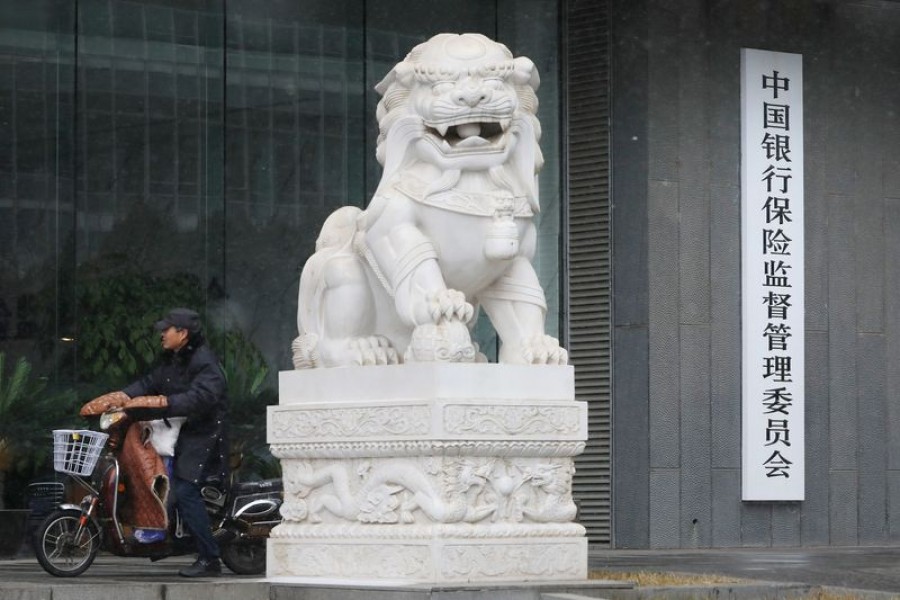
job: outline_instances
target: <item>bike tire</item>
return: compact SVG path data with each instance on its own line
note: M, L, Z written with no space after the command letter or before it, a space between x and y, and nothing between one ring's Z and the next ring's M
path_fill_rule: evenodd
M239 540L223 545L221 549L221 557L226 566L236 574L245 575L255 575L264 574L266 567L266 539L251 541Z
M33 537L33 546L36 557L43 569L52 575L59 577L74 577L80 575L91 566L101 546L102 539L100 529L94 521L89 518L78 539L74 539L81 517L81 511L64 509L51 513L36 530Z

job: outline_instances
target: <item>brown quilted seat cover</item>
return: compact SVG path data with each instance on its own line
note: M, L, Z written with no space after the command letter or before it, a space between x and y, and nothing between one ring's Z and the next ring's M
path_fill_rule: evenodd
M120 456L120 463L126 478L126 493L127 501L121 512L124 521L136 528L151 529L166 529L168 525L168 517L166 506L169 490L169 479L161 459L151 444L143 438L143 426L139 423L133 423L128 429Z

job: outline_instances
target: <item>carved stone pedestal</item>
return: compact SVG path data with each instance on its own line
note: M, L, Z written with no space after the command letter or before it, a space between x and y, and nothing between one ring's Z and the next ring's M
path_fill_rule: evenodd
M268 438L273 454L281 459L285 487L284 522L271 533L268 550L267 576L437 583L462 582L576 580L587 576L587 545L583 527L573 521L576 511L571 494L573 457L583 451L586 434L586 405L575 401L572 367L425 363L390 366L301 370L280 373L280 406L269 407Z

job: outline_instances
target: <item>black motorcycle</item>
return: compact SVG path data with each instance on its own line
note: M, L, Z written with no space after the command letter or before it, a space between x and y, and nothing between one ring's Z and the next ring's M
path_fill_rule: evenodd
M79 504L62 501L34 531L32 543L38 561L48 573L61 577L77 577L89 568L101 547L118 556L145 557L155 560L195 552L194 544L176 511L164 540L151 543L140 543L128 534L119 514L128 490L121 472L118 457L120 442L128 420L121 412L105 413L100 419L100 429L109 433L87 430L54 430L54 469L69 476L71 485L67 497L86 492ZM236 574L263 574L266 563L266 541L272 528L281 522L280 509L283 498L283 486L280 478L261 481L210 483L201 488L213 529L213 534L220 546L222 562Z

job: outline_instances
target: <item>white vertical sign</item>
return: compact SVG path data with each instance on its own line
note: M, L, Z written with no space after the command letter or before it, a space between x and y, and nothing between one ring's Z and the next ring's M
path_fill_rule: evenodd
M742 498L749 501L803 500L805 492L804 353L805 334L804 313L804 187L802 55L746 49L742 49L742 472Z

